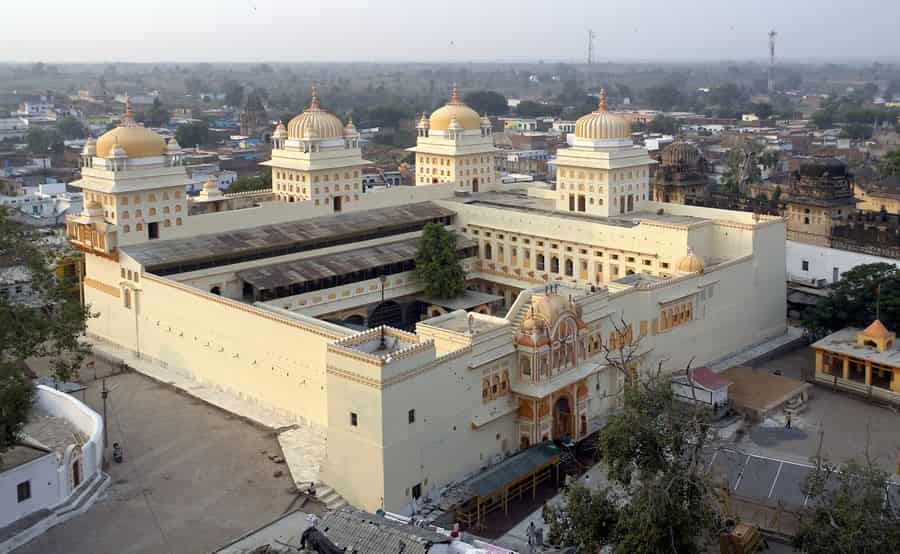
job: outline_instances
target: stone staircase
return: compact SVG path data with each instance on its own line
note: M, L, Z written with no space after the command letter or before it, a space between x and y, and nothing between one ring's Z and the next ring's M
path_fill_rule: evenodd
M506 319L511 322L511 332L514 339L518 332L531 304L531 298L532 294L530 290L523 290L517 298L506 315Z
M316 496L318 500L325 504L326 508L330 510L336 510L343 507L348 506L347 501L331 487L323 483L318 483L316 486Z

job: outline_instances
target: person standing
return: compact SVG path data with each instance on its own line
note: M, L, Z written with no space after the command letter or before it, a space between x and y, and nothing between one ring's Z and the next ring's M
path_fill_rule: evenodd
M527 543L529 547L534 547L535 531L535 526L534 521L531 521L526 529Z
M792 429L792 415L789 411L786 415L786 418L785 429Z

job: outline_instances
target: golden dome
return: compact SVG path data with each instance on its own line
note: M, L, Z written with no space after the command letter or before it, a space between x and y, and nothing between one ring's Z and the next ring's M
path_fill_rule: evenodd
M704 271L705 266L701 258L694 254L693 250L689 249L688 254L680 259L677 263L676 266L677 271L685 273L695 273Z
M583 116L576 121L575 137L579 138L596 140L601 139L631 139L631 124L626 118L609 112L607 106L605 89L601 89L599 103L597 110Z
M203 185L202 189L207 191L212 190L217 190L218 188L218 184L211 178L209 178Z
M339 118L326 110L320 108L317 97L317 88L315 82L312 87L312 98L308 108L290 120L287 126L288 137L292 139L315 138L342 138L344 133L344 126Z
M429 126L431 130L448 130L454 118L461 128L467 130L481 130L481 118L476 111L464 104L459 96L456 83L454 83L451 97L446 105L434 111L429 118Z
M113 148L117 145L124 149L128 156L134 158L157 156L163 156L166 152L166 144L164 138L148 128L138 125L134 120L130 99L126 98L126 111L121 125L101 135L96 142L96 156L103 158L111 157Z

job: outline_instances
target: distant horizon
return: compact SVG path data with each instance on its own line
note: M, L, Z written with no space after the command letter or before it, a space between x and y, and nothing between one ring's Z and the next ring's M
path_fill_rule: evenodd
M152 2L81 0L77 2L44 0L7 0L4 4L5 28L0 37L0 52L16 54L8 63L124 63L287 63L427 63L560 63L583 63L587 58L588 29L595 31L594 56L601 63L683 63L766 60L769 30L776 30L776 63L855 63L900 61L900 37L894 27L900 19L900 3L887 0L860 0L851 6L836 0L759 0L750 3L697 1L637 0L625 3L608 0L491 0L418 1L412 0L345 0L286 2L275 0L159 0Z

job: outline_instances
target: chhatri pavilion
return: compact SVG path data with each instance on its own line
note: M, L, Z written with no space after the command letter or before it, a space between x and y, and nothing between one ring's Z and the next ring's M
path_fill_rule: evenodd
M894 401L900 401L900 350L896 343L896 334L886 328L880 320L876 320L864 329L846 328L831 334L812 345L816 358L816 379L821 382L832 384L844 389L863 393Z

